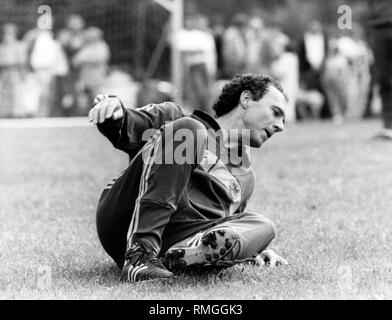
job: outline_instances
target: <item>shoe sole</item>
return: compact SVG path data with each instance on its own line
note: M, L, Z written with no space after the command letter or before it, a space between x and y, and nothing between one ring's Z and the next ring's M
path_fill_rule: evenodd
M182 269L190 266L213 265L220 261L231 252L238 242L238 240L232 231L228 229L219 229L207 232L202 238L200 244L194 247L190 247L172 248L168 250L165 256L167 266L171 269Z

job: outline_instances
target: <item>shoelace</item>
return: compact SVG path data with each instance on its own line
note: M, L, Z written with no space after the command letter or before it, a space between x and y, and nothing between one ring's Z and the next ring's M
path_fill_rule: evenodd
M138 244L134 244L126 254L126 259L130 261L133 265L134 264L141 260L146 254L146 253L142 247Z
M150 252L147 256L148 261L153 264L155 264L161 267L163 267L163 265L161 261L155 254L151 253Z
M130 259L133 264L137 264L141 262L143 260L147 261L152 264L157 265L162 268L164 268L164 266L161 261L154 253L150 252L146 252L140 244L136 243L135 243L133 247L130 249L129 253Z

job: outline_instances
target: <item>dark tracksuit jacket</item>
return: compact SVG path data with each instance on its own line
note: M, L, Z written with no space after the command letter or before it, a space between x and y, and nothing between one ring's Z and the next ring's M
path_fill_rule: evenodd
M130 238L151 249L163 253L172 245L196 233L228 220L235 216L241 215L254 188L254 172L250 166L249 155L245 152L238 154L242 160L239 164L236 150L229 150L220 144L219 125L212 116L197 109L191 114L178 105L170 102L159 104L151 104L139 109L125 109L125 116L118 121L108 120L98 126L99 131L108 138L114 147L127 153L130 157L130 165L120 176L107 185L103 192L98 205L97 216L97 228L99 237L104 248L121 267ZM151 142L142 141L143 133L149 129L157 129L158 133L163 132L168 125L177 123L184 118L196 120L207 132L209 142L203 150L202 160L193 166L148 164L148 159L154 152L154 137ZM224 152L230 152L229 161L224 162L221 156Z

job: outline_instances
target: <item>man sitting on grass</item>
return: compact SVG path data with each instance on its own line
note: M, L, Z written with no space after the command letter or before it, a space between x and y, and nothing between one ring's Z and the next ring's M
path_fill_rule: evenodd
M117 149L124 151L130 156L130 164L119 176L106 186L99 201L97 212L97 229L100 240L104 248L122 270L121 280L133 282L142 280L173 277L173 270L196 266L229 266L256 258L260 261L268 261L270 266L288 263L271 250L265 250L275 236L275 227L270 220L257 213L245 211L246 205L254 189L255 179L250 163L249 147L259 147L276 132L281 132L284 127L287 98L279 84L269 77L255 74L236 75L225 87L213 107L216 118L197 109L191 114L178 105L170 102L148 105L139 109L127 109L117 97L97 95L95 103L89 114L89 118Z

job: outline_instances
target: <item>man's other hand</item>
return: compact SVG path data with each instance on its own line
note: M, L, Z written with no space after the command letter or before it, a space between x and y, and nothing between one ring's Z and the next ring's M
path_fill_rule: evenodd
M261 266L267 265L273 268L280 265L288 265L288 264L287 260L277 254L272 250L268 249L269 250L264 250L260 255L256 257L255 261L256 265Z
M102 123L108 119L116 120L120 119L124 116L124 112L121 101L117 97L106 95L101 94L96 96L94 100L94 104L88 115L89 121L95 124Z

